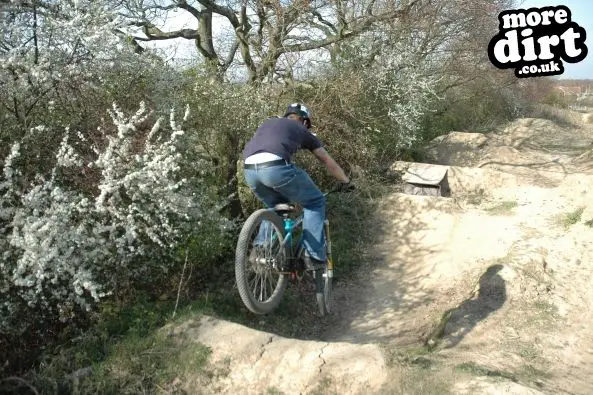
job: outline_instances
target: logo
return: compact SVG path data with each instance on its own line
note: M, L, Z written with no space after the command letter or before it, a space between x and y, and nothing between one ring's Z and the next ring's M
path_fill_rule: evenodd
M587 56L588 50L585 44L586 36L586 31L571 19L571 12L568 7L562 6L511 10L505 10L499 14L499 33L492 38L488 47L488 56L493 65L500 69L514 68L516 76L520 78L559 75L564 73L563 61L570 63L576 63L581 61Z

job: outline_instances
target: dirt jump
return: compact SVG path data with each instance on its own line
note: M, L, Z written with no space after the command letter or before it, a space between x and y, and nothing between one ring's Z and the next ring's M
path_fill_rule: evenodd
M377 240L365 253L374 266L366 279L336 289L336 310L327 324L332 329L314 341L289 339L205 316L169 329L172 334L183 332L211 348L213 365L225 366L228 373L204 382L203 377L183 384L189 393L276 394L587 394L593 393L593 253L593 115L567 111L556 121L531 118L519 119L487 134L454 132L436 139L427 147L427 162L446 166L451 196L415 196L396 191L383 198L375 217ZM395 175L408 171L413 164L398 161L391 169Z

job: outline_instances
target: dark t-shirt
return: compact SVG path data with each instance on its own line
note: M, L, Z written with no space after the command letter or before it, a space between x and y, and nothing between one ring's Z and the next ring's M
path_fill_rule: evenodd
M243 151L243 159L260 152L268 152L279 156L288 161L290 161L293 154L299 149L307 149L311 151L322 146L319 140L303 125L297 121L285 118L270 118L263 123L256 131L255 135L246 145Z

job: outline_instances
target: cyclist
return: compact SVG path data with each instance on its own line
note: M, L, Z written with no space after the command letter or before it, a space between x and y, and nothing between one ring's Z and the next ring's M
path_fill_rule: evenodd
M299 149L308 149L319 160L324 163L330 173L347 188L353 188L351 181L341 168L322 146L318 138L311 131L311 114L308 108L300 103L289 104L283 118L273 117L268 119L259 126L251 140L246 145L243 152L245 181L257 198L269 208L281 203L299 202L304 208L303 231L303 241L305 248L305 262L308 270L321 269L326 262L323 235L323 226L325 218L325 197L305 171L291 163L291 157ZM255 246L262 246L269 224L263 223L254 242Z

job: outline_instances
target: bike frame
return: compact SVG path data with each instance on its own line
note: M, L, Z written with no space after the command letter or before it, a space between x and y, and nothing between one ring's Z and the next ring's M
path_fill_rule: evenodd
M291 246L290 251L290 256L286 257L291 260L296 259L296 254L301 246L303 241L303 234L299 235L299 237L296 243L297 244L293 244L293 232L298 229L302 225L303 221L303 216L301 213L296 219L288 218L283 218L284 227L285 235L284 239L280 246L279 252L278 254L285 250L287 243ZM272 240L276 240L277 234L272 235Z
M280 251L285 250L286 243L290 243L291 247L290 254L287 258L293 260L297 258L296 254L297 254L301 247L303 242L303 234L300 235L296 244L293 244L293 231L301 226L303 222L303 214L301 213L296 219L288 218L283 218L284 225L285 237L281 245ZM327 245L327 261L328 277L333 277L333 273L334 265L331 253L331 242L329 228L329 220L325 217L324 224L325 241ZM327 197L328 195L337 191L337 189L335 189L324 193L324 197ZM277 236L274 234L273 239Z

